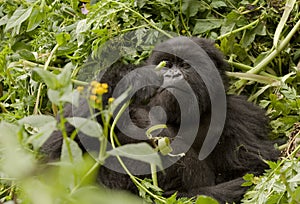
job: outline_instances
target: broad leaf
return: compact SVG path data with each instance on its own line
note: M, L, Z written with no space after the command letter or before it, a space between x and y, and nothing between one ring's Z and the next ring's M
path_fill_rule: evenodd
M182 11L186 16L191 17L195 16L199 10L201 6L201 2L197 0L183 0L182 7Z
M42 8L34 7L30 16L29 21L27 27L27 32L31 31L38 27L42 21L45 17L45 13L40 9Z
M57 130L57 121L53 121L48 123L47 123L43 126L39 128L39 132L33 135L32 134L26 142L32 144L35 150L38 150L47 140L51 135L53 132L53 131Z
M37 68L36 68L34 69L33 70L38 73L41 78L42 78L44 82L50 89L54 89L54 90L59 87L59 83L60 84L56 77L58 76L46 70L41 69Z
M218 28L222 25L223 21L222 19L197 19L197 21L194 28L193 33L193 35L204 33L213 29Z
M64 96L61 96L59 100L63 102L67 102L72 104L76 107L78 107L79 103L80 93L76 90L71 91L73 92L69 92L62 95Z
M76 128L80 130L79 131L89 136L99 138L102 136L102 131L103 133L102 127L99 123L90 119L77 117L73 117L71 118L66 118L68 122Z
M196 201L195 204L219 204L219 202L212 198L207 196L202 196L204 195L200 196L199 196Z
M27 117L26 117L18 121L18 122L20 125L29 124L36 127L41 127L48 123L55 121L57 120L54 117L46 115L32 115Z
M66 44L67 44L67 43L70 39L71 38L70 34L66 33L58 33L60 34L56 34L55 37L57 42L60 46Z
M64 162L68 162L72 161L70 159L72 158L73 161L78 162L82 161L82 151L76 142L70 139L71 138L66 138L63 142L61 154L61 161ZM67 142L69 143L70 151L69 151ZM70 154L71 152L71 156Z
M158 154L149 144L145 143L140 143L136 144L128 144L118 147L107 152L109 154L115 156L122 156L136 160L142 161L147 163L156 165L157 166L162 169L162 163L160 158Z
M68 85L69 84L71 84L71 70L72 68L70 64L67 64L62 70L62 71L58 76L57 74L57 79L59 82L60 86L63 86L64 87Z
M14 32L17 34L19 34L19 31L22 23L27 20L30 15L32 11L33 7L30 7L26 9L19 8L14 12L12 16L8 21L4 30L4 32L6 32L10 29L15 27L19 28Z
M61 91L54 90L52 89L48 89L47 94L47 95L49 99L53 104L57 105L61 102L60 98L61 100Z

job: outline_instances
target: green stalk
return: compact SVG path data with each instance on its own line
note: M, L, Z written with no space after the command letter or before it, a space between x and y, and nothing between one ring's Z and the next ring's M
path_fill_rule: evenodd
M182 0L179 1L180 5L180 18L183 26L185 30L188 34L189 36L193 36L192 35L186 25L184 21L184 19L182 13Z
M42 89L43 84L41 82L38 89L38 91L37 95L34 109L33 114L37 114L38 112L39 103ZM51 51L49 56L44 66L44 70L47 70L48 67L54 54L59 47L59 44L56 44L52 51Z
M68 142L68 137L67 132L65 128L65 124L66 122L63 112L63 107L61 103L59 105L59 112L60 122L59 126L60 124L60 129L62 133L63 139L65 141L69 157L71 162L73 162L73 157L69 141Z
M293 28L285 38L279 45L277 48L278 49L275 49L265 58L258 64L253 68L246 73L256 74L258 73L274 59L283 49L287 46L291 39L298 30L300 26L300 19ZM240 89L247 81L248 80L239 80L232 86L234 86L236 91Z
M235 33L238 33L239 32L247 29L250 28L255 25L261 20L259 19L256 20L247 25L232 31L224 34L218 37L217 40L220 40L226 37Z
M88 177L90 175L100 166L100 163L98 162L96 162L82 178L78 184L71 190L70 195L72 195L83 183Z
M158 183L156 169L156 165L155 164L151 164L150 166L151 168L151 172L153 184L154 186L158 186Z
M126 166L120 157L121 156L116 156L120 164L127 174L135 184L136 185L142 189L149 194L149 195L163 203L165 203L167 202L163 199L154 194L146 188L137 180L135 176L131 174L131 173ZM112 124L110 131L110 136L111 144L113 148L117 148L116 147L114 143L114 129L116 125L117 122L125 110L129 105L129 102L128 102L123 105L118 113L115 118L115 119Z

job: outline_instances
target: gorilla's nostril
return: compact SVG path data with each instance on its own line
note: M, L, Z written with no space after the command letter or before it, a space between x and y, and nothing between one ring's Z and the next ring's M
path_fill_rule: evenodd
M164 76L165 79L175 79L173 80L182 79L183 77L183 76L181 72L178 68L173 68L175 69L170 69L166 72L165 72L163 76Z

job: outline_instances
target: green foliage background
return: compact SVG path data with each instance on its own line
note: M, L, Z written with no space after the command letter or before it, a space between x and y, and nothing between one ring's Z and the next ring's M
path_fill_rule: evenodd
M249 100L260 105L268 111L272 133L271 138L283 140L279 147L283 152L284 158L277 163L270 163L270 168L262 178L245 175L246 185L254 185L246 195L242 203L300 203L298 148L300 109L299 87L300 71L299 0L257 0L253 1L217 0L117 0L86 1L70 0L58 0L54 1L42 0L33 1L0 0L0 113L1 125L0 140L1 154L1 172L0 201L4 203L11 200L21 200L26 203L54 203L53 197L59 198L59 202L84 203L94 198L96 202L111 203L124 203L123 194L118 197L113 191L113 198L104 202L103 198L108 196L102 190L89 184L75 193L66 191L76 185L72 179L57 175L59 183L44 181L48 174L40 179L28 179L36 170L36 150L41 145L37 135L44 129L55 130L54 118L43 118L48 126L41 128L35 120L29 127L18 120L38 114L50 115L55 114L61 109L60 105L64 94L76 94L72 89L72 85L83 85L82 81L76 80L76 76L90 56L97 58L97 51L107 40L130 31L136 32L138 38L143 39L146 30L150 28L156 31L146 40L151 41L158 33L168 36L167 30L186 36L198 36L214 39L228 61L231 69L227 73L231 78L229 93L249 95ZM125 60L131 63L138 63L146 59L152 47L145 47L143 52L133 50ZM193 201L187 199L179 200L172 198L162 200L166 203L188 203ZM75 174L79 177L92 166L90 159L84 159L86 168ZM61 168L63 172L76 171L75 168ZM20 169L19 173L6 174L13 169ZM128 203L141 202L130 197ZM21 149L20 152L9 152L10 149ZM144 196L144 202L154 198ZM89 196L78 196L87 191ZM213 202L199 200L195 203ZM54 90L50 96L48 90ZM36 186L40 186L38 193ZM157 203L162 202L154 199Z

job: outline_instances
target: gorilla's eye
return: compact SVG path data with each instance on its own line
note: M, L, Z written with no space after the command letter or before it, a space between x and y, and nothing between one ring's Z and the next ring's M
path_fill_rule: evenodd
M182 68L190 68L190 65L185 61L183 61L178 65Z
M172 62L168 60L164 60L166 63L165 67L168 68L172 68L173 64Z

